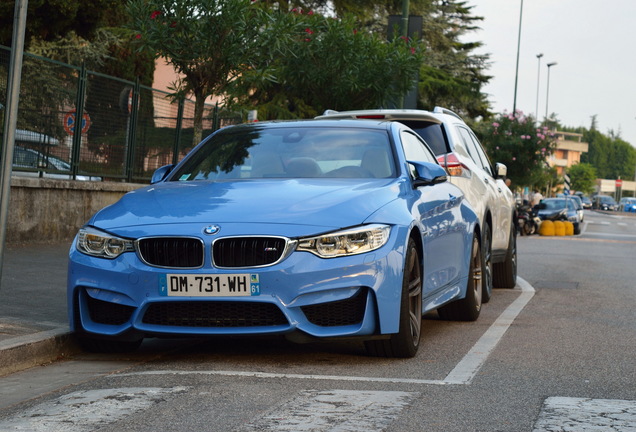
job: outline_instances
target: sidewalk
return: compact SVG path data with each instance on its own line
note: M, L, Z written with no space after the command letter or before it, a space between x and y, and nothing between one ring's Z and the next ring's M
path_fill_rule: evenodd
M70 243L17 246L6 246L4 253L4 262L0 287L0 376L52 361L77 350L70 337L67 319L66 290L67 261Z

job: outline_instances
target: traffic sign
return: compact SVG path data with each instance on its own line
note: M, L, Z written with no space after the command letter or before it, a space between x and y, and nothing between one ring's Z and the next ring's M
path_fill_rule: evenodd
M568 174L564 174L564 193L565 195L569 195L571 187L571 182L570 178Z
M71 110L65 114L63 121L63 125L66 132L70 135L74 135L76 126L76 110ZM84 134L87 132L90 127L91 122L88 113L84 113L82 117L81 128L81 133Z
M622 179L618 179L616 180L615 181L615 186L616 188L620 188L622 187L622 183L623 183Z

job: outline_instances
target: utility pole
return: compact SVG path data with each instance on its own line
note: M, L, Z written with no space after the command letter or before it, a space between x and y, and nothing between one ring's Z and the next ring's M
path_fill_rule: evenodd
M516 106L517 96L518 78L519 60L520 52L521 30L522 26L523 4L523 0L521 0L520 13L519 24L518 35L517 54L516 59L515 78L514 93L513 110L512 114L516 116Z
M406 38L408 37L409 17L410 0L402 0L402 27L401 25L402 32L402 36ZM405 96L403 95L399 100L399 108L404 108L404 102Z
M0 203L0 282L2 277L2 271L8 214L14 146L17 121L21 74L24 46L24 41L28 0L17 0L15 4L13 33L12 46L8 79L6 107L4 115L4 128L2 152L2 165L0 169L0 188L1 192Z

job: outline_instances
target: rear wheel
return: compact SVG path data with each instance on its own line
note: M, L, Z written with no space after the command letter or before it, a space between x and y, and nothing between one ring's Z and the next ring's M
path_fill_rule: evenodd
M517 259L516 236L516 231L513 226L510 235L508 249L506 255L505 261L494 265L494 285L499 288L513 288L516 286L517 270Z
M389 339L371 340L365 342L365 346L369 354L380 357L396 357L407 358L414 357L419 347L422 321L422 281L420 260L418 251L413 240L409 239L403 274L403 280L401 290L401 301L400 306L399 329L398 333L392 334Z
M441 318L446 320L465 321L475 321L479 317L482 304L483 282L483 270L484 264L479 241L475 233L473 238L470 262L466 292L466 296L462 299L450 303L439 308L438 313Z
M483 271L483 285L482 302L485 303L489 302L492 294L493 284L493 273L492 252L491 229L489 224L485 224L482 236L482 254L484 262Z

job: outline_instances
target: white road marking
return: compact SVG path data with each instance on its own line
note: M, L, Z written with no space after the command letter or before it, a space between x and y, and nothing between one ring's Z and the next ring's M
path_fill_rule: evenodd
M544 403L542 410L532 432L551 432L555 431L566 432L595 432L599 431L608 432L636 432L636 401L603 399L574 398L566 397L548 397Z
M350 432L377 432L384 431L389 424L396 418L404 407L410 404L413 399L419 397L419 393L412 392L384 391L309 390L303 391L286 403L239 430L245 432L257 431L270 432L288 431L292 432L327 431Z
M535 291L533 287L523 279L518 277L517 284L522 291L519 297L505 309L502 313L471 349L462 359L443 381L448 384L469 384L483 364L499 342L514 320L519 314L534 295Z
M114 377L148 375L208 375L254 377L259 378L284 378L293 379L380 382L434 385L457 385L470 384L473 378L504 335L506 331L525 306L535 294L534 288L522 278L517 277L517 285L521 291L520 296L508 306L444 380L437 380L348 376L271 373L251 371L223 371L219 370L205 371L180 371L170 370L137 372L108 375Z
M0 431L57 432L89 432L123 418L165 400L165 394L178 393L186 391L188 387L175 387L173 388L129 388L90 390L73 392L50 401L35 406L12 417L0 421Z

